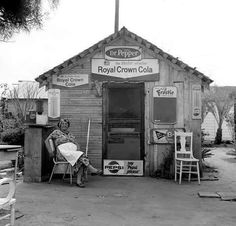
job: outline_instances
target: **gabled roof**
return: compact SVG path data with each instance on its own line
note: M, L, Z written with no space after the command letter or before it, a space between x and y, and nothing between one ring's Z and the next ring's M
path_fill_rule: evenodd
M38 77L35 80L39 82L42 86L46 84L45 81L46 79L54 74L58 74L62 70L67 67L77 63L80 60L91 55L96 51L100 49L105 45L107 45L116 39L120 37L125 36L130 38L142 45L146 48L152 51L153 53L179 67L195 76L199 77L202 81L208 84L212 83L213 81L208 77L194 68L191 67L177 58L165 52L156 46L146 40L135 34L131 32L124 27L121 30L115 33L100 41L94 45L80 53L67 60L46 72L42 74Z

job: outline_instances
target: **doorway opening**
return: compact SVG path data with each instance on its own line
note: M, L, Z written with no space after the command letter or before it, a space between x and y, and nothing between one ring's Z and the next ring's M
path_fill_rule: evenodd
M104 174L131 175L143 175L144 145L144 83L106 83L103 87L103 160Z

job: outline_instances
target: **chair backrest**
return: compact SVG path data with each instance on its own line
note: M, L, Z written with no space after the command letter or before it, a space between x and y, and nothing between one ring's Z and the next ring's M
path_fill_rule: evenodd
M49 139L49 144L51 149L54 154L55 152L55 148L54 143L52 139Z
M0 185L9 183L9 188L7 196L4 198L0 198L1 202L0 200L0 208L2 207L11 201L11 200L14 196L15 194L15 190L16 186L14 180L10 178L2 178L4 179L0 179Z
M192 132L175 132L175 140L174 138L175 146L175 158L192 158L193 156L193 151L192 146L193 140L192 142L193 134Z
M48 151L50 157L54 157L55 159L56 154L56 150L53 139L51 138L47 139L46 138L45 143L46 147Z
M2 178L4 179L0 179L0 186L3 184L9 184L9 188L7 196L4 197L0 197L0 209L10 209L10 211L5 213L1 214L0 219L0 221L3 220L11 218L10 219L10 224L9 223L5 225L13 225L14 225L15 219L15 205L16 199L14 198L16 185L15 184L15 180L11 178Z

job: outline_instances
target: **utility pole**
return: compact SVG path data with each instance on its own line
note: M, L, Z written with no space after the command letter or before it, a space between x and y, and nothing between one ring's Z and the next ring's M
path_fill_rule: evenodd
M118 32L119 28L119 0L116 0L115 5L115 30L114 31L115 33Z

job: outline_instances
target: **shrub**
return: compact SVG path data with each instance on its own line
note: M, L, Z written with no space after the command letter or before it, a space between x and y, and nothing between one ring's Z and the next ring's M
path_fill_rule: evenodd
M201 157L204 162L205 158L208 158L212 156L213 154L211 153L212 149L208 148L201 148ZM201 132L202 136L201 137L201 146L204 147L202 146L208 147L206 146L210 147L213 145L210 143L207 144L205 140L205 137L209 135L203 130L205 129L202 129Z
M214 154L210 152L213 150L211 149L205 148L201 150L202 159L204 162L205 158L208 158L212 156Z
M20 128L11 128L9 129L8 129L1 133L1 140L5 143L6 143L10 145L20 145L24 146L24 129Z

